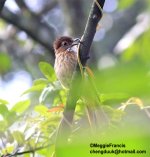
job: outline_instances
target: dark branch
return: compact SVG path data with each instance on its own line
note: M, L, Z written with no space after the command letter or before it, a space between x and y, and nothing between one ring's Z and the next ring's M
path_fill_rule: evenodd
M97 3L93 3L93 4L88 20L84 33L82 39L83 44L80 47L80 54L81 62L83 66L86 64L87 60L89 57L90 48L95 34L96 32L96 28L98 23L102 16L102 13L96 4ZM105 0L98 0L99 3L102 8L103 8L103 7Z
M29 10L29 9L25 2L23 1L25 0L19 1L21 0L15 0L15 1L20 8L22 11L22 9Z
M24 0L19 1L21 0L15 0L15 1L23 13L24 12L29 13L27 14L33 17L35 16L37 18L39 17L35 15L35 14L26 4Z
M0 16L2 18L6 21L14 25L20 29L24 31L32 38L36 41L40 43L42 45L47 49L52 52L53 52L53 49L52 44L55 38L55 29L52 27L48 26L43 23L40 22L39 19L34 18L30 18L24 17L20 15L10 12L5 6Z
M61 146L66 145L67 145L67 141L68 137L69 136L71 131L71 127L73 120L75 109L76 107L76 103L80 96L82 87L80 86L82 86L81 82L82 82L80 70L79 66L78 68L77 66L77 70L73 78L71 87L68 95L65 109L63 118L60 124L57 136L56 143L56 156L58 155L58 157L59 157L59 154L57 154L57 153L61 147ZM95 3L95 1L92 6L92 7L88 21L83 35L83 40L84 44L80 49L81 57L81 61L83 65L85 65L89 55L89 51L95 34L97 25L99 21L102 16L102 14L101 12ZM98 0L98 1L102 8L104 8L103 7L105 0ZM77 87L80 87L80 91L79 93L79 88Z
M0 3L0 14L2 10L6 1L7 0L1 0Z

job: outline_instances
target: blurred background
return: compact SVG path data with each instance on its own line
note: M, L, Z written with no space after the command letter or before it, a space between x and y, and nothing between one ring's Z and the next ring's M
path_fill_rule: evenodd
M15 152L43 146L43 142L45 143L53 141L53 136L61 118L61 112L58 114L47 112L50 107L57 106L66 101L66 95L64 91L51 88L50 83L55 81L54 73L50 65L42 62L49 62L53 67L54 61L53 41L59 36L66 35L79 38L82 36L93 0L6 0L5 6L0 14L0 154L4 154ZM145 157L149 157L150 125L149 126L150 114L150 21L150 0L105 0L103 16L97 27L97 31L90 51L90 57L88 64L94 72L95 78L95 84L100 94L100 98L103 104L104 109L110 120L108 130L103 134L98 131L94 139L96 142L109 143L125 143L129 149L147 150ZM80 154L74 156L80 156L83 148L87 154L82 156L89 156L89 145L91 141L91 136L89 136L89 130L84 129L83 104L79 101L77 105L77 113L75 116L75 121L73 134L72 138L76 147L69 150ZM44 151L41 150L40 154L46 154L50 157L48 149ZM55 147L52 147L50 151L53 153ZM63 152L68 152L68 148ZM25 95L21 96L24 91ZM77 141L81 142L80 146ZM23 113L27 110L29 112ZM32 113L30 115L29 109ZM81 119L77 116L81 116Z
M17 102L21 93L32 85L32 80L43 77L39 69L38 64L41 61L45 61L51 63L53 66L54 60L54 54L52 44L56 37L64 35L75 37L81 37L83 33L88 16L93 0L13 0L7 0L3 9L0 15L0 98L6 99L11 103ZM127 92L133 95L143 95L144 97L149 94L149 74L150 46L149 47L150 35L150 10L149 0L106 0L104 8L104 14L102 19L97 27L97 30L91 50L91 58L88 64L93 68L98 70L97 75L98 75L97 84L102 92ZM101 84L98 82L104 82Z

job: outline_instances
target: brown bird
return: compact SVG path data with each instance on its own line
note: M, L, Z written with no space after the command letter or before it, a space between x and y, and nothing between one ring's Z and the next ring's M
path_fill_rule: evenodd
M79 38L73 40L71 37L63 36L55 40L53 45L55 52L55 62L54 67L56 75L58 79L61 83L63 87L68 88L69 88L72 78L74 72L78 61L77 49L75 49L79 43L83 44L80 40ZM90 124L91 127L92 125L97 126L97 119L99 122L101 118L96 118L99 117L96 113L95 110L100 102L99 101L95 93L97 92L92 85L91 88L87 88L90 86L88 84L87 87L85 86L86 91L83 94L81 98L83 99L86 104L87 108L87 112L88 120ZM102 109L100 109L101 113L100 115L105 118L106 116ZM101 126L104 121L103 119L101 123ZM89 84L91 83L90 81Z
M77 46L80 42L80 39L77 38L73 40L71 37L63 36L55 40L53 45L55 53L55 62L54 67L56 75L58 79L61 83L63 87L68 88L69 88L71 80L77 64Z

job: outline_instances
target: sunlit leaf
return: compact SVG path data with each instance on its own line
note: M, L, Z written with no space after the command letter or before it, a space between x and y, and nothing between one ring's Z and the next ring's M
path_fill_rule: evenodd
M6 131L6 130L8 126L8 124L6 120L1 120L0 123L0 132L2 132Z
M132 6L135 1L136 0L119 0L119 6L118 4L119 9L125 9L129 7L130 6Z
M29 152L28 154L24 154L24 157L30 157L30 156Z
M50 81L52 82L56 80L55 72L54 71L53 67L49 64L45 62L40 62L39 65L39 67L44 76Z
M30 148L31 149L35 149L35 139L30 139L28 143L28 148L29 146L28 150Z
M51 145L51 146L38 151L36 152L40 155L46 157L55 157L53 155L55 150L55 146L53 145Z
M11 154L14 150L14 145L7 144L7 146L1 151L5 154L7 151L7 154Z
M99 95L100 97L101 102L105 102L111 100L121 100L126 99L130 96L128 94L122 93L111 93L107 94L101 94Z
M12 135L14 138L14 140L16 140L18 144L18 145L22 146L20 145L24 145L25 139L24 138L24 134L19 131L14 131L12 134Z
M42 115L46 115L48 112L48 108L46 106L42 105L38 105L36 106L35 106L34 110Z
M1 105L0 103L0 114L5 118L8 116L9 112L9 111L6 105Z
M37 79L33 81L33 86L41 85L42 84L47 85L49 83L47 79L41 78Z
M34 85L30 88L24 92L23 93L22 95L34 92L38 92L43 90L45 88L46 84L36 84L38 85Z
M12 109L10 110L13 111L14 111L18 113L22 113L27 110L30 105L30 100L24 100L26 101L21 101L14 105Z
M9 102L5 100L1 99L0 100L0 106L2 104L7 105L5 104L9 104Z
M150 77L148 75L149 70L148 66L146 66L141 62L135 60L135 61L124 63L120 63L113 67L102 70L96 73L96 85L100 93L125 93L131 97L136 96L149 96L150 90L149 85L150 81Z
M11 60L9 56L10 55L8 55L5 53L0 52L0 73L4 73L8 71L11 67Z
M16 119L20 119L19 118L16 113L15 111L10 111L6 118L7 120L9 125L10 125L16 122Z
M150 31L148 28L148 31L144 32L131 46L124 51L121 56L123 61L134 61L132 60L137 59L144 62L145 63L149 63L150 57L150 52L149 54L150 50L149 42L150 38Z

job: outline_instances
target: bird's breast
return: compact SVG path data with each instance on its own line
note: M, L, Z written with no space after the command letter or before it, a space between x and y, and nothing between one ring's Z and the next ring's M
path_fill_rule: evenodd
M77 63L77 55L74 53L68 52L64 52L66 53L60 53L56 55L54 68L56 73L56 75L57 77L64 86L68 86L69 85L72 78L73 73L75 70Z

